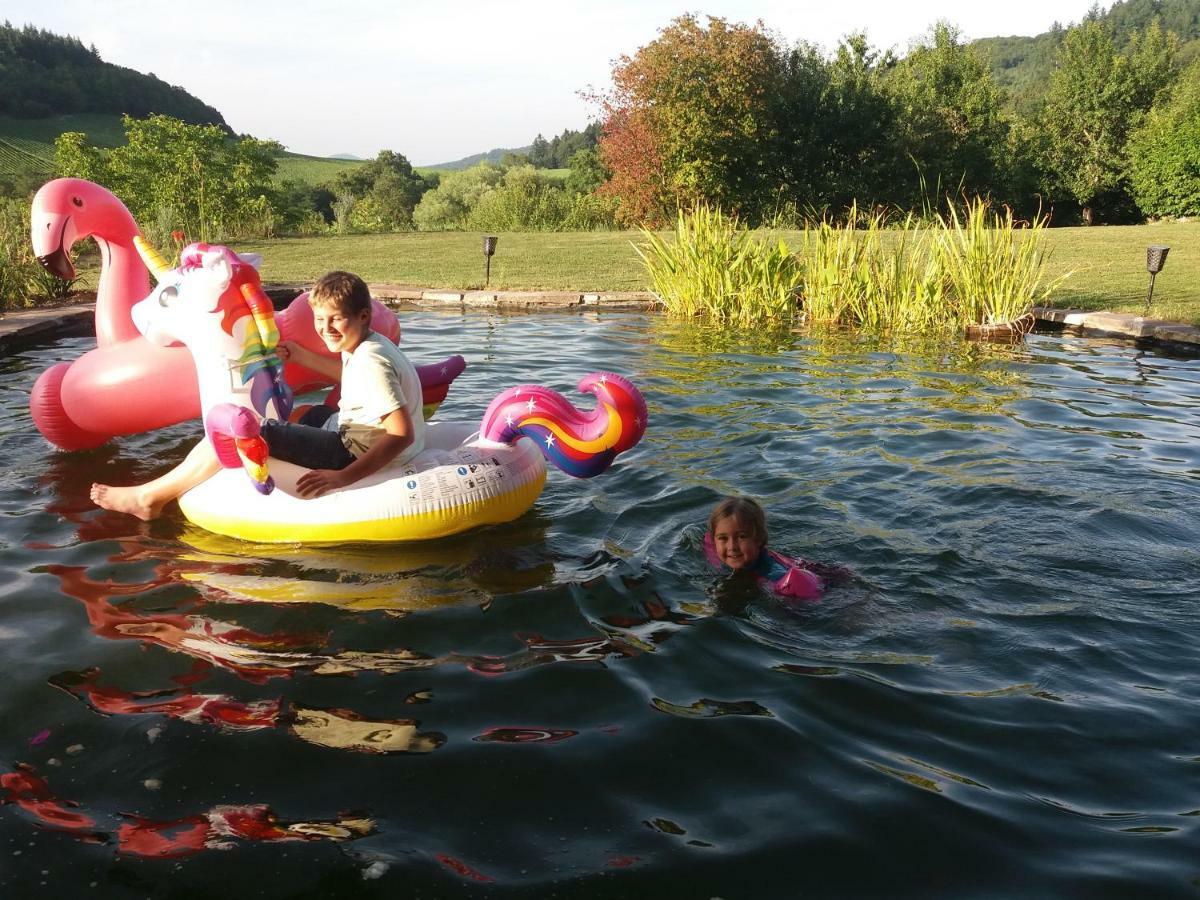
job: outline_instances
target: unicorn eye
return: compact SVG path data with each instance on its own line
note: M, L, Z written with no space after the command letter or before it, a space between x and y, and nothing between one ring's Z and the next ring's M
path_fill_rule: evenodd
M166 307L178 298L178 289L173 285L168 285L159 292L158 300L161 307Z

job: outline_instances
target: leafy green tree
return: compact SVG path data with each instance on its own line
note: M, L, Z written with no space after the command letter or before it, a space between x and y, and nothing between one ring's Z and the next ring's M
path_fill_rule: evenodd
M1040 124L1040 134L1043 141L1042 162L1054 182L1081 205L1085 224L1091 224L1094 218L1093 206L1104 194L1121 188L1125 169L1124 151L1134 107L1135 89L1127 60L1117 53L1107 29L1094 19L1068 31L1061 45L1058 68L1053 76Z
M168 230L181 229L192 239L213 240L239 235L248 228L258 231L275 227L271 200L275 190L272 184L280 144L250 138L230 139L222 128L212 125L192 125L166 116L156 115L143 119L123 118L127 144L107 152L86 145L80 133L65 133L56 142L56 163L60 175L87 178L103 183L121 197L143 228L156 223Z
M961 33L947 22L938 22L924 41L916 46L895 67L886 84L896 106L896 136L899 152L914 162L928 190L943 193L960 188L973 193L995 193L1001 188L1001 157L1006 145L1008 125L1001 113L1001 95L981 56L961 41ZM926 197L910 195L906 200L924 201Z
M548 168L553 167L553 161L550 143L539 133L534 139L527 155L528 160L533 166L541 168Z
M1122 195L1128 189L1126 146L1130 133L1139 125L1152 102L1165 87L1173 68L1173 42L1154 26L1130 45L1131 56L1119 54L1105 25L1093 17L1065 34L1060 53L1059 66L1053 77L1040 121L1041 161L1053 184L1080 203L1085 224L1094 222L1094 206L1103 199Z
M569 195L591 194L607 180L609 175L601 160L598 151L586 148L577 151L569 158L569 173L565 183L565 189Z
M333 186L334 194L346 194L358 201L369 199L370 216L363 212L352 226L364 230L381 231L412 230L413 226L413 211L423 195L433 184L415 171L404 155L389 150L383 150L372 161L338 174Z
M856 201L866 206L893 202L901 185L913 181L911 164L897 153L894 136L897 130L895 106L883 83L896 62L890 52L880 52L869 44L865 34L858 33L847 36L838 46L823 85L819 73L812 70L811 60L793 66L791 94L803 103L804 95L820 87L820 102L812 110L813 120L807 132L802 133L802 141L812 146L819 155L814 159L805 155L796 137L792 141L792 153L813 172L808 203L815 210L826 206L840 212ZM803 177L793 162L794 183L801 184ZM803 116L794 113L788 121L799 122Z
M1200 216L1200 62L1191 66L1178 81L1169 102L1153 109L1142 126L1131 135L1129 145L1129 173L1133 196L1144 213L1154 216Z
M470 168L445 174L436 188L424 194L413 212L413 221L418 229L424 231L455 230L465 227L471 212L478 204L481 198L499 184L503 175L503 169L493 164L484 162Z

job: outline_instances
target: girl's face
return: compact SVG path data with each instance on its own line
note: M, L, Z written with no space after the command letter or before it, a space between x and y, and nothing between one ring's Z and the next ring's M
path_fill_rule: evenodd
M727 516L717 521L713 534L713 539L717 555L722 563L734 570L742 569L754 563L762 551L763 543L754 532L750 525L732 516Z

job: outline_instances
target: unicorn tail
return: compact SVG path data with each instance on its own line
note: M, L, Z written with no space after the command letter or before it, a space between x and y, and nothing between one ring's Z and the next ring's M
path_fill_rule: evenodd
M647 427L647 411L645 401L638 389L624 377L613 373L600 372L586 375L578 385L580 392L595 394L599 402L595 410L584 414L556 391L537 385L521 385L504 391L491 402L480 424L480 437L499 443L513 443L522 436L532 438L548 461L568 474L577 477L593 477L607 469L615 457L638 443Z

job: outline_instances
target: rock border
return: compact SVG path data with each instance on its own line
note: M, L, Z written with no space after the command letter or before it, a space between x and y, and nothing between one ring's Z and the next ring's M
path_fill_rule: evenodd
M1085 336L1121 337L1164 344L1176 348L1200 352L1200 328L1180 323L1129 314L1100 311L1090 312L1077 309L1061 309L1036 306L1033 311L1039 322L1064 328L1070 328Z

